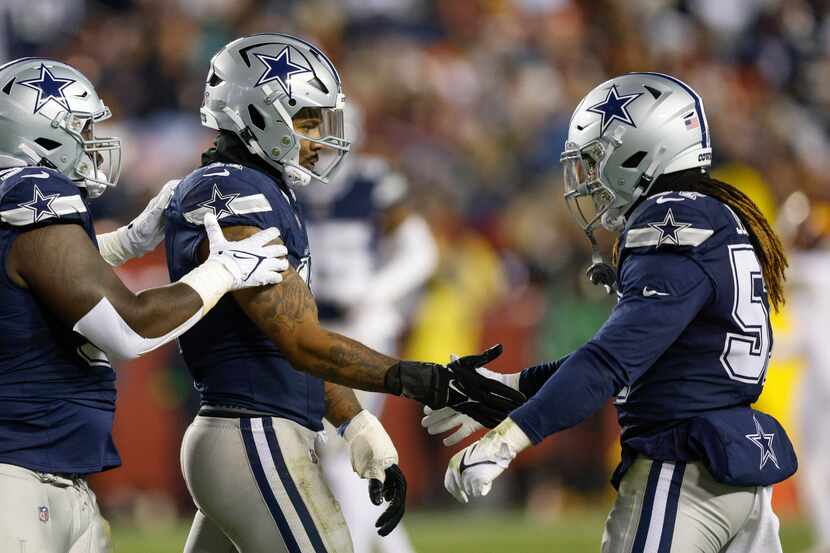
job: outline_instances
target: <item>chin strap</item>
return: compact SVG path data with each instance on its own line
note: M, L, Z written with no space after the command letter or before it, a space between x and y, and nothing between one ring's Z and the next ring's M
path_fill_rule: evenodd
M616 284L616 272L612 266L604 261L597 242L590 228L585 232L591 244L592 250L592 263L585 272L592 284L597 285L603 285L609 295L617 293Z
M283 164L283 168L282 172L287 184L290 186L305 186L309 184L311 180L311 175L292 165L287 164Z

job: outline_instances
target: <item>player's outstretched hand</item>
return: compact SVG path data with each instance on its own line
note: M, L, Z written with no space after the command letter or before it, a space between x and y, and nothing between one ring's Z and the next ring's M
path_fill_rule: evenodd
M458 412L467 415L486 427L491 428L503 421L511 411L520 406L526 401L526 397L519 391L495 379L489 378L477 370L497 358L502 353L503 347L499 344L480 354L464 356L451 361L447 367L451 374L448 399L446 405Z
M433 435L441 434L452 430L452 432L442 440L443 444L448 447L452 446L460 442L475 432L484 428L484 427L472 418L456 411L449 407L433 410L428 406L424 406L423 411L425 416L421 420L421 425L427 430L428 434Z
M214 214L209 213L204 216L204 223L210 247L210 254L206 262L214 261L220 263L232 277L233 281L229 289L234 290L271 284L276 284L282 281L282 272L288 269L287 250L282 244L267 245L280 237L280 231L273 226L240 241L227 241Z
M143 211L128 224L119 228L114 231L98 235L97 239L101 256L112 266L119 266L131 259L137 258L154 249L164 239L166 224L164 213L180 180L176 179L167 182L158 193L150 201Z
M143 211L127 225L125 237L134 258L152 250L164 239L166 223L164 213L180 180L176 179L167 182L161 189L148 203Z
M503 350L500 344L480 354L467 356L455 359L445 366L440 364L409 361L400 361L391 367L385 377L385 388L388 393L404 396L421 402L435 410L449 407L460 413L467 415L482 425L491 428L500 423L510 412L524 403L527 399L519 390L506 384L499 379L493 379L479 372L482 366L498 357Z
M369 493L372 503L379 506L385 500L390 504L376 521L375 525L380 536L385 536L392 532L404 515L405 509L407 486L406 478L398 465L394 464L385 470L385 477L383 481L376 479L371 479L369 483Z
M424 406L424 416L421 420L421 424L431 436L451 431L442 441L445 446L449 447L458 443L477 431L482 429L483 425L467 415L460 413L449 407L433 410L428 406ZM503 384L515 390L519 391L521 372L513 373L498 373L490 370L486 367L480 366L475 369L480 375ZM451 363L458 361L459 357L451 353L450 359Z
M467 503L471 497L477 497L487 495L492 487L493 481L504 471L519 452L532 444L518 425L508 418L476 442L454 455L449 462L445 476L445 487L460 503Z

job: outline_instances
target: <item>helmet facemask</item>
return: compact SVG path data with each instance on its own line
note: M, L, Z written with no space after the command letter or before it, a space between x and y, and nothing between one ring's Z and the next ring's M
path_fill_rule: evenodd
M80 141L84 154L75 166L75 172L83 179L89 198L98 198L108 187L116 185L121 174L121 139L113 136L95 136L95 123L110 118L110 112L108 108L104 113L97 117L85 118L74 116L68 127L73 130L68 131L75 139ZM82 129L80 133L73 132L78 126Z
M76 112L63 112L56 116L52 124L61 128L69 134L81 146L81 152L74 164L74 174L67 175L74 181L79 182L79 186L86 187L89 198L97 198L109 187L115 186L120 176L122 157L122 147L120 138L114 137L101 137L95 135L95 123L102 121L110 117L110 113L107 109L97 116ZM46 159L52 161L47 154Z
M345 138L343 103L341 99L336 107L304 107L291 117L279 102L270 103L281 119L285 121L293 137L287 141L283 136L283 143L288 142L290 147L289 153L281 161L286 176L292 184L305 185L314 179L326 184L349 152L351 143ZM306 141L321 146L316 152L318 158L312 167L304 167L300 160L301 141ZM320 123L306 132L294 127L294 120L299 118L317 119ZM279 152L271 152L273 156Z
M567 142L560 159L563 166L564 192L566 204L571 214L586 233L591 234L598 224L609 230L616 231L620 230L622 219L618 195L603 179L604 168L615 147L602 138L590 142L581 148L573 142Z

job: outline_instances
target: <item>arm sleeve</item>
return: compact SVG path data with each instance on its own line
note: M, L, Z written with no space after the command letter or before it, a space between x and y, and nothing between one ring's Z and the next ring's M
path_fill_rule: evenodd
M599 409L612 396L644 374L681 334L712 296L714 290L710 279L695 261L684 255L668 253L629 256L621 272L622 297L607 321L590 342L569 356L533 397L510 415L535 444L549 435L575 425Z
M523 393L526 397L531 397L536 394L539 390L547 381L572 354L569 354L557 360L544 363L527 368L522 371L519 378L519 391Z
M83 336L96 346L115 358L124 359L134 359L167 343L178 337L193 326L202 318L204 311L200 309L192 316L178 327L160 337L152 338L145 338L134 331L105 297L73 326L73 331Z

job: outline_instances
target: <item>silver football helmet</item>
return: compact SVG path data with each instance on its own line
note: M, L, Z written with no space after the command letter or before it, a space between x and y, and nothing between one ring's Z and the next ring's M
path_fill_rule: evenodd
M289 185L307 185L312 178L325 182L349 151L349 141L344 138L343 109L345 100L339 76L331 61L316 47L300 39L283 34L265 33L237 39L224 47L212 58L205 89L204 101L201 110L202 124L210 128L227 130L235 133L251 152L279 171ZM302 134L293 128L292 119L304 107L322 118L318 137ZM313 170L301 166L299 160L300 140L308 140L323 146L321 159Z
M87 190L90 198L98 197L107 187L116 185L121 169L121 140L115 137L99 137L95 135L95 124L110 117L111 113L97 94L91 82L73 67L57 61L39 58L22 58L0 66L0 167L42 165L56 169Z
M594 244L593 231L598 224L612 231L620 231L625 223L625 214L637 199L647 194L654 180L661 175L698 167L704 169L711 165L711 150L708 127L701 98L693 89L675 77L657 73L630 73L609 80L595 88L584 97L572 115L566 144L560 160L563 165L565 198L571 212Z

